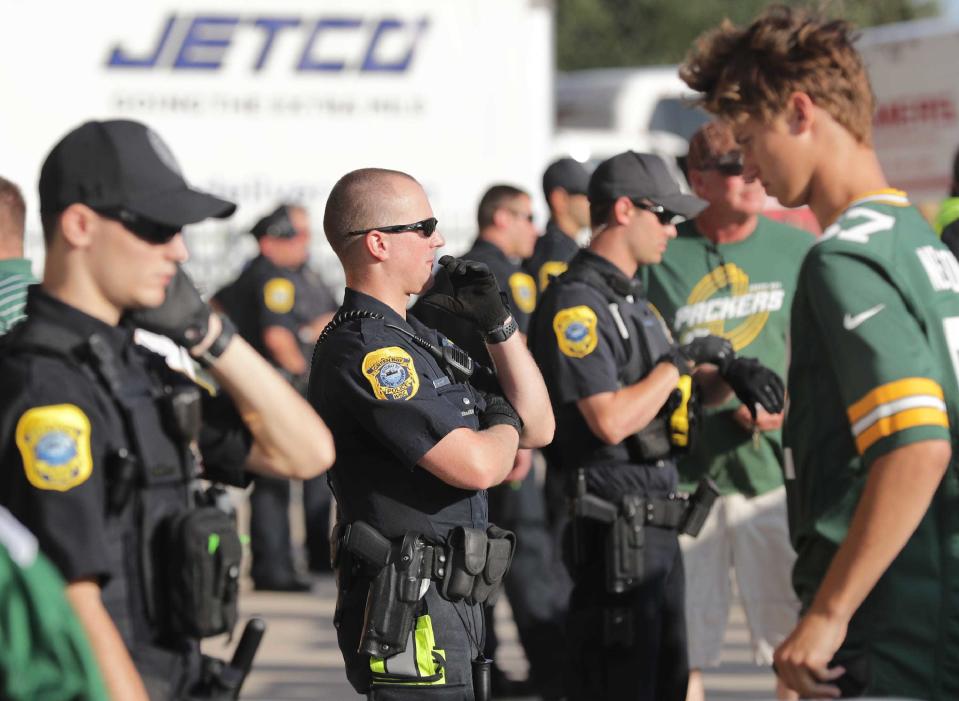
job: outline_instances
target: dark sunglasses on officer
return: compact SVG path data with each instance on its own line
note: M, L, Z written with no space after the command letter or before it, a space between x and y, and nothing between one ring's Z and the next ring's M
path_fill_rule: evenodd
M410 231L414 231L420 234L424 238L430 238L436 230L438 221L434 216L420 221L409 224L391 225L376 227L360 230L351 231L347 232L346 236L358 236L365 235L374 231L389 234L401 233Z
M151 221L123 208L114 209L94 209L100 216L120 223L129 231L142 240L155 245L162 245L168 243L181 231L181 227L175 227Z

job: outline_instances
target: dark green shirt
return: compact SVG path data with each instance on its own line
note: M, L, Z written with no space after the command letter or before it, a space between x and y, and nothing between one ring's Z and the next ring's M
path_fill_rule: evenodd
M711 334L729 338L738 354L756 358L785 378L786 340L790 309L800 264L814 237L806 232L759 216L757 227L749 237L735 243L715 244L701 235L691 220L678 225L678 237L671 242L661 264L644 267L649 298L663 316L680 345L697 336ZM734 399L721 406L708 409L694 450L680 462L679 469L684 488L691 489L703 475L710 475L724 494L742 493L752 497L783 485L781 434L779 430L750 434L731 418L740 403Z
M28 286L37 282L32 273L30 260L22 258L0 259L0 334L4 333L17 322L24 318L24 308L26 300L26 291Z

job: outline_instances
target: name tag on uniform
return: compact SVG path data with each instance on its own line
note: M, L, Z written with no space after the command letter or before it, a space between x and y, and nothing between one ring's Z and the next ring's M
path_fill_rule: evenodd
M450 384L450 379L445 375L441 377L433 380L432 381L434 388L439 388Z

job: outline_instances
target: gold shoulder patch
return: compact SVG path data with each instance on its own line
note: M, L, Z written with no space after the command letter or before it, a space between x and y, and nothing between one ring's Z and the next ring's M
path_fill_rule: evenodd
M556 313L553 320L553 327L561 352L567 356L577 358L585 357L595 350L598 341L597 330L597 315L589 306L581 305L574 307L563 309Z
M292 310L295 302L295 288L291 280L280 277L269 279L263 288L264 302L268 310L280 314L285 314Z
M547 261L541 266L538 274L539 280L539 288L540 292L544 291L548 286L551 277L557 277L566 271L568 267L567 262L557 261Z
M80 408L72 404L59 404L32 408L23 413L16 426L15 439L20 451L27 479L35 488L48 490L67 491L85 482L91 474L93 465L91 450L91 428L89 418Z
M414 397L420 385L413 360L409 353L402 348L393 346L382 348L368 353L364 358L362 364L362 372L369 382L377 399L384 400L407 400Z
M515 272L510 277L508 281L512 296L520 310L528 315L534 311L536 303L536 285L534 279L528 274L524 272Z

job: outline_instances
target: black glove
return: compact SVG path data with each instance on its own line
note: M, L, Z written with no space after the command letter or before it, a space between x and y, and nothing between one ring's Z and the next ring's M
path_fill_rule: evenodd
M722 376L743 404L747 406L753 418L756 418L755 404L759 403L768 413L779 413L783 410L785 389L782 379L774 372L753 358L740 357L731 361Z
M707 363L715 364L723 374L735 357L733 346L729 340L719 336L709 335L696 338L689 343L681 347L682 352L696 365Z
M496 425L508 425L513 427L518 433L522 433L523 422L514 408L506 398L496 393L491 392L482 394L487 407L479 414L479 420L481 431Z
M684 352L683 348L673 345L670 349L656 360L656 364L667 362L673 364L679 372L680 376L689 374L692 368L690 359Z
M483 263L454 258L447 255L440 258L439 263L447 272L453 291L452 296L444 294L428 294L422 299L422 304L435 307L475 323L485 338L499 329L510 316L510 311L504 302L495 278L487 266Z
M158 307L141 309L128 312L123 320L126 324L144 329L168 337L181 346L191 349L203 341L209 331L210 307L203 300L194 284L182 267L178 265L176 275L167 287L165 301ZM234 326L221 316L222 330L205 355L219 356L234 333Z

